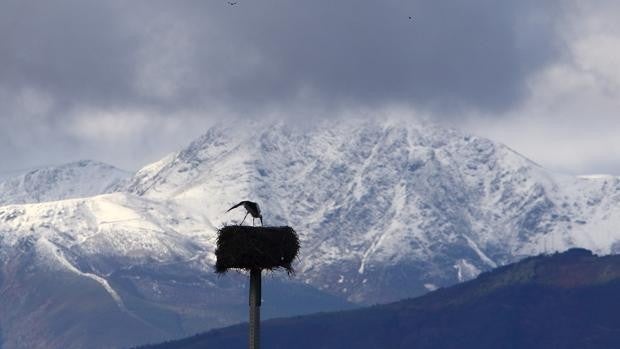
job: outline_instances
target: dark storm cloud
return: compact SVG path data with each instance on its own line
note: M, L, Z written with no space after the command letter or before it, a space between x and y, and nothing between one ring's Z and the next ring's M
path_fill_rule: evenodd
M224 1L135 1L129 2L64 0L50 2L4 1L0 13L0 85L13 89L32 87L49 94L60 108L77 105L110 106L148 106L170 111L180 108L220 106L242 112L282 105L309 104L328 107L354 105L379 106L391 103L406 103L424 107L453 106L495 110L508 108L523 96L525 80L556 57L560 50L554 44L554 30L560 9L549 1L379 1L363 0L323 1L239 1L235 7Z
M510 1L484 0L455 1L441 0L344 0L332 1L240 0L234 7L223 1L108 0L104 1L72 0L39 1L23 0L0 1L0 156L0 170L91 158L133 169L178 148L203 131L206 124L217 118L274 116L301 119L316 115L326 117L396 110L427 115L432 119L462 120L453 116L472 112L507 121L527 98L533 76L565 59L564 36L557 31L572 13L568 3L555 0L532 0Z
M238 93L260 102L295 99L304 91L324 102L376 105L393 102L405 102L423 105L455 104L485 109L506 108L521 97L525 79L546 64L558 52L553 44L553 14L550 7L527 2L469 1L465 2L443 1L398 2L392 1L319 1L299 3L271 1L252 5L239 23L232 25L235 14L229 11L230 18L218 17L234 42L240 42L262 60L255 70L236 79L228 79L223 98Z
M131 79L137 63L134 53L135 47L140 45L139 38L129 31L124 18L123 9L117 6L108 5L104 2L74 1L69 0L40 2L36 1L16 1L11 0L3 2L0 8L0 83L11 89L34 88L50 94L56 98L58 103L100 103L108 101L114 103L135 97L131 88Z

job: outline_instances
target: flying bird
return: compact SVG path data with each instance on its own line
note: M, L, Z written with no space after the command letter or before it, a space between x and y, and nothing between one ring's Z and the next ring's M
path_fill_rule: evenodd
M233 2L229 1L227 3L232 6L237 5L237 2Z
M243 206L246 210L247 212L242 221L239 225L243 224L248 214L251 214L253 221L253 227L254 225L254 219L259 218L262 226L263 224L262 216L261 212L260 207L257 202L245 201L241 201L241 202L235 205L226 211L227 212L228 212L240 206Z

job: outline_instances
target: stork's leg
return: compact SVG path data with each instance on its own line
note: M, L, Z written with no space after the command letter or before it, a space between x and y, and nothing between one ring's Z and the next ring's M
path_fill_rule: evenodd
M255 220L254 216L252 216L253 226L255 226Z
M242 221L239 225L242 225L246 218L248 214L247 212L246 215L245 215L243 220Z
M263 224L262 215L260 218L261 226L263 226Z

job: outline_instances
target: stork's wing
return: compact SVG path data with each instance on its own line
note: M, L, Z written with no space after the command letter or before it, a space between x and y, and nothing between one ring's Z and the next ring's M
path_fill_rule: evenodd
M235 205L226 211L226 212L230 212L229 211L242 205L243 205L243 201Z

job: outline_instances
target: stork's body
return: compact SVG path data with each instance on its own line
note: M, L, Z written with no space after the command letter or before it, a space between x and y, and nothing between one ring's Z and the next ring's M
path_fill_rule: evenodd
M254 226L254 219L259 218L261 222L261 226L263 225L262 216L261 212L260 207L257 202L245 201L241 201L241 202L235 205L226 211L227 212L231 211L231 210L240 206L243 205L247 212L244 218L240 224L241 226L247 217L248 214L252 215L253 223Z

